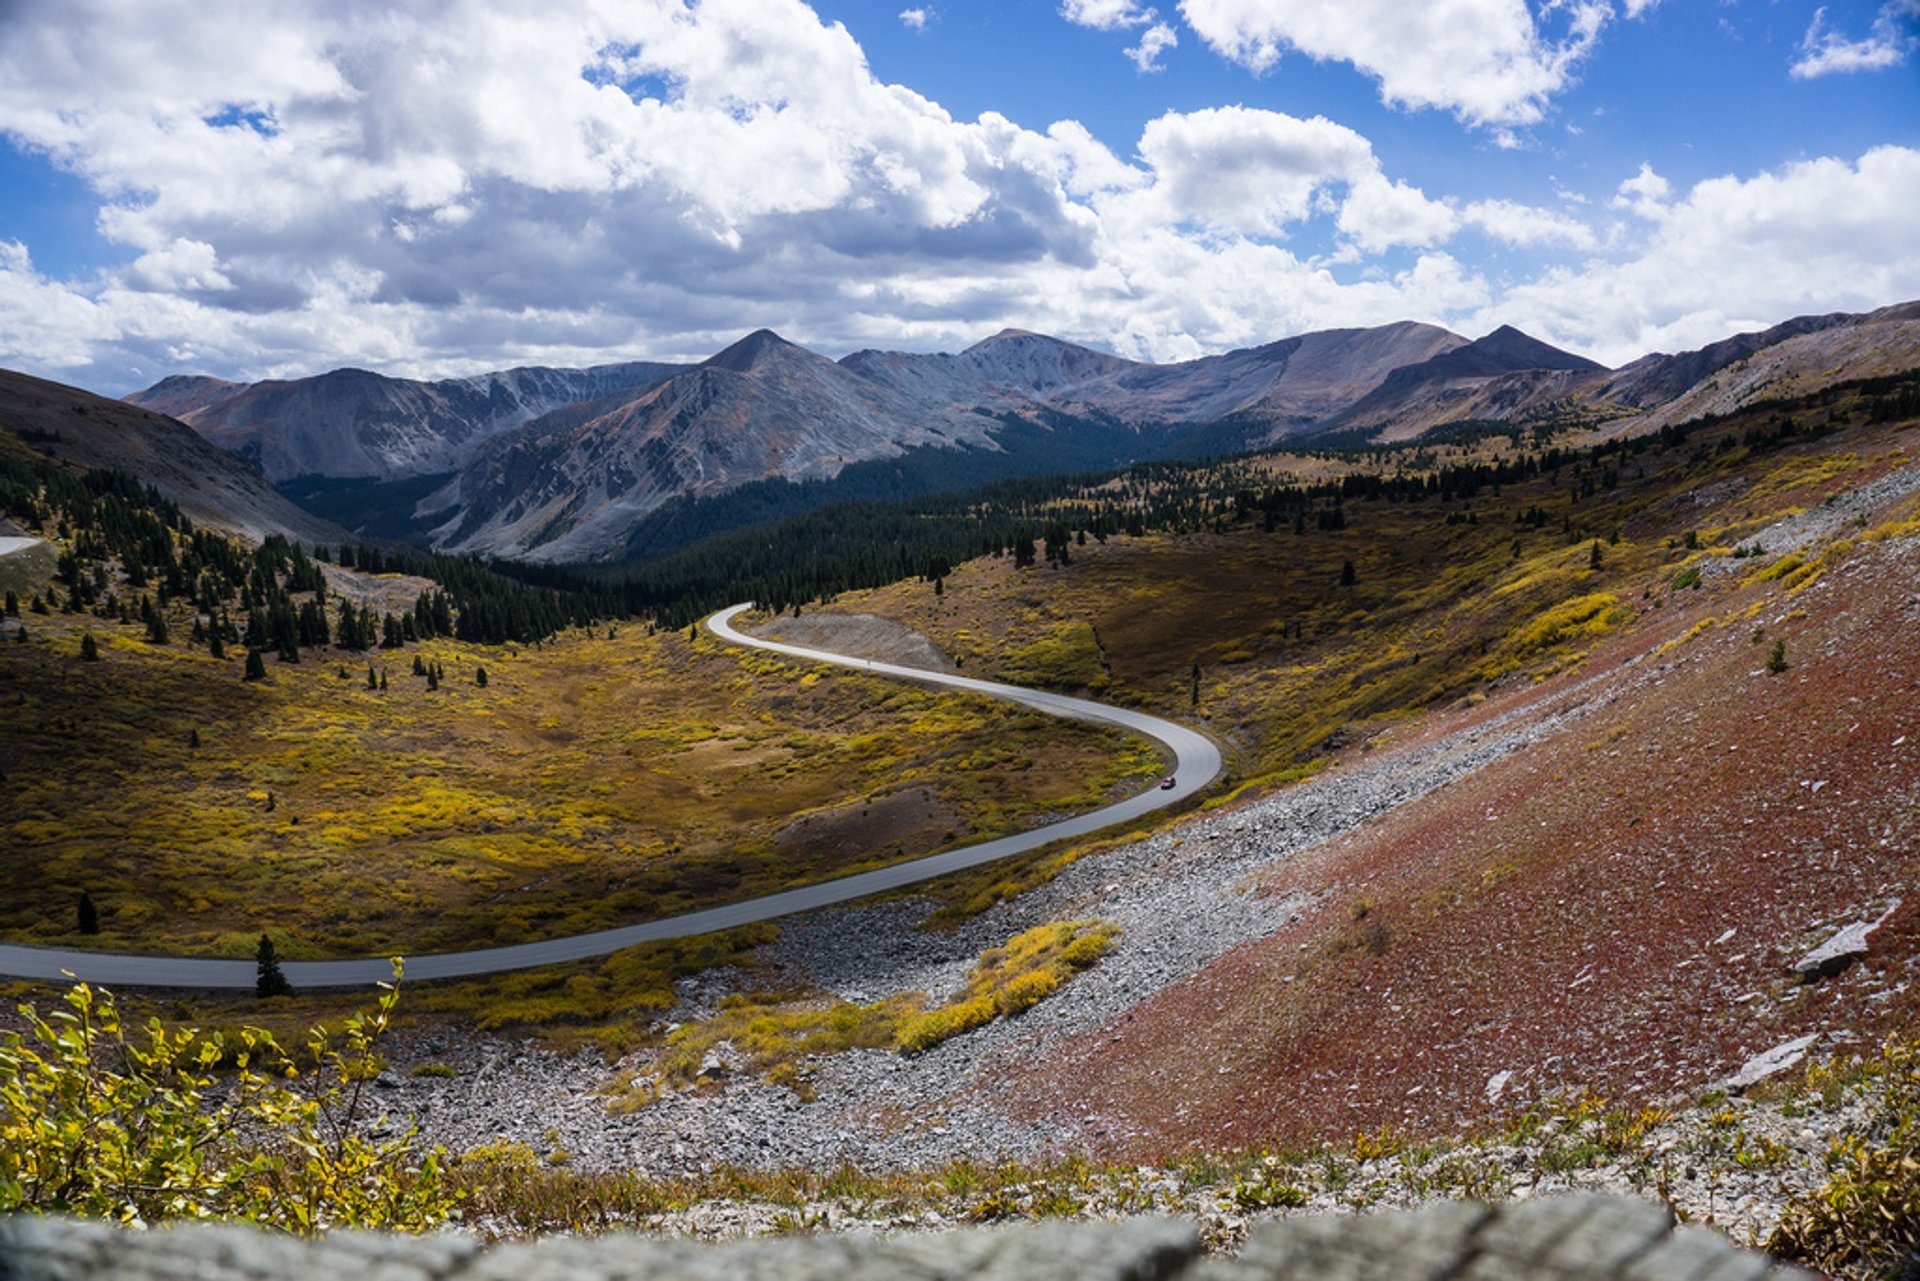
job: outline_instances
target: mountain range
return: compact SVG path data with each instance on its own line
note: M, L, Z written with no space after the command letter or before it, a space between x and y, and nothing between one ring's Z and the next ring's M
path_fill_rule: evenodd
M246 460L209 442L181 422L161 413L12 371L0 370L0 426L38 451L78 467L118 470L151 485L192 519L258 540L276 533L308 544L335 543L347 537L345 530L298 507L275 490Z
M1040 334L1008 329L955 354L860 350L836 362L760 329L697 365L634 362L581 370L526 368L428 383L345 369L305 379L244 384L172 376L127 400L186 422L208 439L247 458L281 489L374 494L374 507L410 509L406 531L439 548L551 562L607 560L647 549L648 524L753 485L798 484L803 505L877 493L904 496L954 482L1123 464L1136 459L1228 452L1337 433L1344 442L1411 440L1436 427L1472 420L1522 424L1572 413L1620 431L1724 411L1802 380L1862 376L1920 364L1920 302L1868 313L1808 316L1678 355L1652 354L1615 371L1505 326L1476 340L1421 322L1319 332L1169 365L1137 362Z

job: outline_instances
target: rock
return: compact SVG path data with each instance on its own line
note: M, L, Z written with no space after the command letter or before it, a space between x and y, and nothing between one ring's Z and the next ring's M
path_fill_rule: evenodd
M1820 1033L1812 1033L1784 1043L1748 1060L1724 1085L1729 1091L1737 1093L1798 1063L1819 1037Z
M147 1281L198 1275L240 1281L294 1276L360 1275L398 1281L710 1281L874 1281L905 1276L927 1281L1325 1281L1331 1278L1390 1278L1399 1281L1481 1278L1526 1281L1742 1281L1793 1275L1701 1228L1675 1230L1666 1208L1630 1198L1581 1195L1490 1207L1445 1201L1416 1211L1295 1216L1257 1228L1238 1259L1204 1259L1193 1226L1165 1218L1137 1217L1102 1223L1051 1222L878 1237L852 1233L826 1233L800 1238L735 1240L720 1246L623 1234L507 1243L488 1248L467 1236L407 1236L341 1230L310 1241L228 1224L191 1224L148 1233L94 1221L20 1215L0 1220L0 1256L12 1281L61 1281L82 1276Z
M1879 917L1871 921L1857 921L1846 925L1817 948L1793 964L1792 968L1806 985L1841 974L1869 950L1869 937L1900 905L1901 900L1896 899Z
M717 1054L709 1053L703 1060L696 1076L696 1081L703 1082L725 1080L730 1074L730 1070L726 1064Z
M406 1083L400 1077L390 1070L383 1070L376 1076L374 1083L377 1087L387 1089L399 1089Z

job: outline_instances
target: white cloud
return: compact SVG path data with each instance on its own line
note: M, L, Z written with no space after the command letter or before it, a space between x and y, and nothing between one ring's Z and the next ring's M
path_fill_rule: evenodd
M1811 311L1866 310L1897 300L1920 297L1920 251L1912 234L1912 210L1920 205L1920 149L1881 145L1852 162L1831 157L1799 162L1746 179L1728 175L1701 182L1669 205L1647 239L1616 259L1556 270L1512 289L1480 322L1493 317L1616 364L1655 350L1682 350Z
M1147 123L1138 150L1156 177L1148 195L1166 221L1195 223L1243 235L1279 235L1312 213L1314 194L1332 184L1348 182L1372 172L1376 166L1369 142L1355 131L1319 116L1304 120L1280 113L1237 106L1167 114Z
M1790 75L1801 80L1830 74L1882 70L1902 64L1920 44L1920 34L1915 33L1916 20L1920 20L1920 0L1890 0L1880 8L1866 37L1855 41L1826 26L1826 7L1817 9L1799 47L1800 55L1791 66Z
M1160 59L1166 51L1177 46L1178 42L1177 34L1171 26L1163 22L1156 22L1143 33L1139 43L1125 50L1126 55L1141 73L1157 72L1163 69Z
M903 9L898 16L901 23L905 26L915 31L924 31L932 15L932 10L925 7Z
M1613 208L1628 209L1644 219L1658 220L1666 216L1671 187L1668 181L1653 170L1650 164L1643 162L1636 175L1622 182L1610 203Z
M1062 17L1075 24L1101 30L1119 30L1148 24L1154 20L1155 10L1140 5L1133 0L1063 0L1060 11Z
M1395 246L1426 246L1448 239L1459 226L1459 217L1446 203L1429 199L1422 192L1402 182L1391 182L1377 172L1364 175L1353 182L1338 215L1337 226L1360 251L1376 253Z
M1268 70L1289 48L1316 59L1347 62L1379 81L1384 100L1413 108L1447 108L1474 125L1526 125L1542 119L1546 102L1569 82L1574 66L1589 49L1611 10L1604 0L1565 0L1544 7L1565 26L1557 36L1543 31L1524 0L1434 0L1414 5L1395 0L1180 0L1180 13L1210 48L1256 72Z
M1103 141L1070 119L1038 132L991 113L966 122L906 88L877 81L851 35L792 0L458 0L366 7L288 0L264 10L246 1L20 0L0 7L0 127L17 145L45 150L97 192L100 230L125 264L86 278L50 280L21 245L0 243L0 361L119 392L186 369L240 377L293 376L347 363L403 374L447 375L514 364L701 357L761 323L830 353L867 345L952 349L1010 323L1161 360L1267 341L1309 329L1420 318L1474 329L1509 320L1581 349L1621 356L1728 321L1920 296L1920 252L1910 242L1920 154L1899 147L1675 190L1648 167L1620 186L1618 207L1640 213L1601 236L1554 209L1417 187L1385 168L1367 137L1335 121L1232 106L1159 116L1135 139ZM1561 266L1520 285L1496 284L1452 251L1469 230L1561 259Z
M1594 249L1599 242L1592 229L1584 222L1552 211L1505 200L1480 200L1467 205L1461 214L1465 222L1508 244L1523 247L1559 244L1578 249Z

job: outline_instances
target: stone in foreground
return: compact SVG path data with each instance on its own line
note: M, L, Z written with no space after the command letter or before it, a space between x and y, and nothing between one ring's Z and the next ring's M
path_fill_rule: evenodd
M1584 1195L1505 1204L1436 1203L1419 1209L1360 1215L1302 1215L1260 1227L1237 1259L1206 1259L1193 1227L1170 1219L1141 1218L1112 1222L1056 1222L885 1237L842 1235L747 1240L718 1245L626 1235L511 1243L489 1249L461 1236L412 1237L345 1231L310 1242L235 1225L199 1224L135 1232L103 1222L18 1215L0 1220L0 1281L267 1281L287 1277L352 1277L359 1281L721 1281L1288 1281L1745 1281L1806 1276L1697 1227L1676 1228L1664 1207L1627 1198Z

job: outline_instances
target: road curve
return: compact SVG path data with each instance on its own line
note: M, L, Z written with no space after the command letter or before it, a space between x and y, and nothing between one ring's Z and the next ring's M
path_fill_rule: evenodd
M742 603L709 617L706 627L722 640L801 659L990 695L1071 719L1115 725L1157 741L1171 750L1176 761L1173 789L1154 788L1081 816L1018 834L819 883L653 921L526 944L408 957L405 976L411 980L476 976L592 958L641 943L697 935L842 903L920 882L1126 822L1179 801L1209 785L1223 765L1213 741L1189 729L1146 714L1046 692L764 640L735 630L731 620L752 606ZM58 981L67 975L114 987L250 989L258 977L253 961L137 955L0 944L0 975ZM282 962L283 973L295 988L358 987L391 978L391 963L383 957L358 960Z

